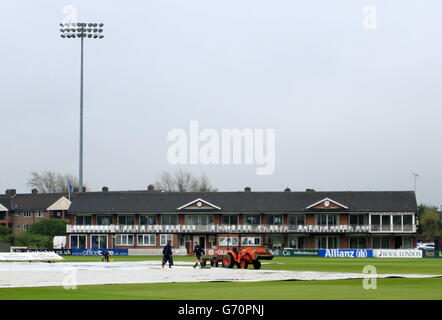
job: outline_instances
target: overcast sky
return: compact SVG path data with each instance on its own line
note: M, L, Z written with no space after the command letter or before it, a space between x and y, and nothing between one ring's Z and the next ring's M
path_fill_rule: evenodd
M85 40L85 80L84 179L89 189L132 190L144 189L155 180L161 171L188 170L196 174L205 173L220 191L237 191L249 186L255 191L281 191L288 187L297 192L310 188L322 191L370 190L414 190L413 172L418 173L417 202L442 206L442 30L442 1L365 1L223 0L63 1L7 0L0 2L0 125L1 131L0 164L0 192L13 187L19 192L30 192L26 183L32 171L50 170L78 175L79 119L80 39L60 39L59 24L65 16L62 9L71 4L76 9L79 21L105 23L104 40ZM167 160L167 151L171 144L166 139L169 131L178 127L188 131L191 120L198 121L200 129L276 129L276 167L273 175L257 176L255 165L171 165ZM364 29L364 8L372 4L376 9L376 29Z

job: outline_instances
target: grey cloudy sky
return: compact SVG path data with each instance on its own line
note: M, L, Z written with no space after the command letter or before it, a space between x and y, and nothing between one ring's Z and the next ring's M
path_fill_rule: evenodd
M246 185L256 191L312 188L319 190L412 190L414 186L412 172L419 173L417 201L435 205L442 205L442 82L441 1L360 1L228 0L60 1L10 0L0 2L0 123L2 139L0 161L0 190L16 188L18 192L29 192L26 182L32 171L51 170L78 174L79 79L80 49L79 39L60 39L59 24L63 18L63 7L73 5L80 21L105 23L105 39L85 42L85 181L90 189L97 190L106 185L112 190L129 190L144 189L164 170L187 169L197 174L204 172L220 190L242 190ZM197 120L200 127L218 130L233 128L276 129L276 169L273 175L258 176L253 165L202 165L172 166L165 157L171 143L166 140L168 132L176 127L188 130L191 120ZM377 29L368 31L363 28L363 7L373 4L377 10Z

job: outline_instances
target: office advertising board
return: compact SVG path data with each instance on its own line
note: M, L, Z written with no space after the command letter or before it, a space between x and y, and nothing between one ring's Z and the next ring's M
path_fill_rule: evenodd
M373 250L375 258L422 258L423 254L422 250L416 249L374 249L376 250Z
M108 252L112 256L128 256L128 249L72 249L72 255L75 256L101 256L104 252Z

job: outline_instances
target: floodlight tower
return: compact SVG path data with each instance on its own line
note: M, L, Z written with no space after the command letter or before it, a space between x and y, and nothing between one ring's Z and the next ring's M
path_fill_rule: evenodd
M100 39L104 38L103 34L103 23L60 23L61 28L60 30L61 34L61 38L73 39L77 38L81 39L81 60L80 83L80 137L79 160L79 192L83 192L83 54L84 40L85 38L94 39Z

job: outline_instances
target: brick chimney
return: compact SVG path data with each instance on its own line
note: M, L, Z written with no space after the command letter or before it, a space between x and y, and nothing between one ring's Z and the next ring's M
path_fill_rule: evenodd
M251 188L249 187L245 187L244 190L244 192L251 192Z
M153 184L150 184L147 189L149 191L154 191L154 189L155 189Z
M315 190L313 189L308 188L307 187L306 192L315 192Z
M102 192L108 192L109 191L108 187L104 186L102 188Z
M291 189L287 187L284 191L287 192L291 192Z
M31 193L34 194L38 194L38 189L35 188L31 190Z
M10 196L14 196L16 193L16 189L7 189L5 192L6 195Z

